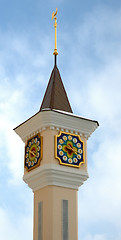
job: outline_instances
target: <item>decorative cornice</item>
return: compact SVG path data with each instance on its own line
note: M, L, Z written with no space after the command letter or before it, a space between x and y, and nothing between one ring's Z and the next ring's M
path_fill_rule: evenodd
M88 139L98 126L99 125L97 121L95 121L77 116L73 114L62 111L52 110L48 110L40 112L39 112L29 119L14 129L15 131L21 138L25 143L26 139L39 132L46 130L46 128L50 128L51 130L56 129L56 130L65 131L73 133L77 133L84 136Z
M33 191L34 192L44 187L52 185L69 188L74 189L78 189L84 182L89 177L87 172L82 170L82 171L78 169L68 167L52 164L46 164L35 169L30 172L25 174L23 177L23 179Z

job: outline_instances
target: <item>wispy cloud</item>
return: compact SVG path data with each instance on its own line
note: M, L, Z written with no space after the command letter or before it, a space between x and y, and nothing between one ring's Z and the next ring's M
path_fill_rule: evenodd
M18 240L22 239L26 239L29 238L31 240L32 238L32 216L27 216L26 218L25 214L23 217L22 215L16 218L16 221L12 215L12 213L10 213L8 209L4 209L0 208L0 226L1 224L0 231L0 237L2 240L4 236L4 240L8 240L11 236L13 240L19 239ZM6 229L7 226L7 231ZM29 227L29 232L28 230Z
M121 49L119 40L121 36L120 32L121 24L121 19L120 10L115 13L107 10L105 11L100 9L87 17L83 25L81 25L81 34L78 33L78 40L80 36L80 42L83 43L84 51L87 46L88 51L86 56L84 56L84 52L80 47L84 62L82 67L77 71L80 75L81 81L78 82L79 89L74 94L74 104L77 112L82 111L87 116L96 116L100 123L100 128L94 137L95 145L93 145L91 150L88 154L89 168L89 172L90 178L80 190L79 193L79 226L84 229L87 234L80 230L80 239L93 240L102 239L100 240L114 239L118 240L120 235L121 224L121 203L121 199L120 188L121 178L120 174L121 164L120 158L121 154L120 145L121 147L121 129L120 131L121 115L120 107L121 99L121 67L120 69L121 61ZM95 233L89 234L92 230L95 225ZM80 109L79 102L84 103ZM83 35L85 41L81 40ZM75 65L74 70L79 67ZM90 44L90 49L88 48L88 44ZM89 144L92 143L90 139ZM93 59L93 54L94 56L94 62ZM76 97L78 94L79 98Z

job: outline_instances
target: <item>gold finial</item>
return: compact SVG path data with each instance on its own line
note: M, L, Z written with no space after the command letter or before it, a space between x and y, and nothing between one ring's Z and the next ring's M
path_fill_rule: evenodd
M55 25L54 23L55 31L55 47L53 55L58 55L57 48L57 18L56 17L58 9L56 7L56 12L54 13L53 11L52 16L52 21L54 17L55 21Z

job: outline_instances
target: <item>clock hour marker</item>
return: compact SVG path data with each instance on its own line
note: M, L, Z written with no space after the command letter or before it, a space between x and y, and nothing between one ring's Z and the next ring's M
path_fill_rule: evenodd
M77 158L74 158L74 163L77 163L78 162Z
M80 148L81 148L81 144L79 143L77 143L77 147Z
M29 150L29 147L27 147L26 152L30 151Z
M81 155L78 154L77 157L79 159L81 159Z
M72 163L72 159L68 159L68 162L71 163Z
M59 151L60 156L63 156L63 151Z
M59 150L63 148L62 147L61 145L58 145L58 148Z
M65 156L63 156L63 160L66 161L67 159L67 157Z
M31 166L31 162L29 160L28 164L29 168Z
M59 141L60 144L63 144L64 141L61 139Z
M78 153L82 154L82 149L78 149Z
M38 146L37 149L38 152L40 150L40 146Z
M70 140L72 140L72 136L69 135L68 138Z
M75 138L73 138L73 142L76 143L77 143L77 139Z
M67 136L63 136L63 140L66 141L67 140Z

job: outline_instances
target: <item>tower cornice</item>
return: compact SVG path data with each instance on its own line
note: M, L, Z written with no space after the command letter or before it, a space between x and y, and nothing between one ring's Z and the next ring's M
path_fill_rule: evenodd
M97 121L89 119L84 118L77 115L76 115L66 112L63 111L46 109L40 112L39 112L24 122L14 129L16 133L20 136L23 142L25 142L25 141L36 133L40 132L46 129L47 128L61 130L61 131L65 130L72 133L72 132L77 133L81 135L83 135L88 139L90 136L96 129L99 125Z

